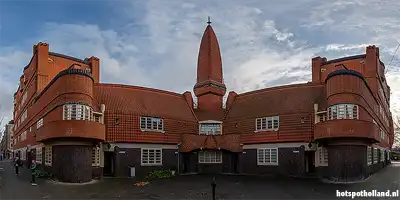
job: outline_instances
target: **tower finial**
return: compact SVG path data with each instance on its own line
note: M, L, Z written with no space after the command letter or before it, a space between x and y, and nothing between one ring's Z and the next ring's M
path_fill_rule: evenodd
M208 16L208 20L207 24L211 25L209 24L211 24L210 16Z

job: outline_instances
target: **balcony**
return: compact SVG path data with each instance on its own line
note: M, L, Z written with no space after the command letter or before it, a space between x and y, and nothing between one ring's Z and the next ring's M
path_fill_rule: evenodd
M105 125L97 122L82 120L62 120L56 121L46 123L40 128L36 132L36 141L41 141L50 139L67 138L81 138L97 140L101 141L105 140Z
M315 139L343 138L363 138L375 140L374 142L380 142L379 130L377 126L372 122L367 121L363 120L349 119L340 119L338 120L331 120L325 121L315 124L315 130L314 135Z

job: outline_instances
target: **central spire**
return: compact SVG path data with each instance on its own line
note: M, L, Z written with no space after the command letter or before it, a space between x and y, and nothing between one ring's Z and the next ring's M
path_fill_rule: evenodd
M226 90L226 87L223 82L222 60L221 57L220 50L216 35L211 25L210 17L208 17L207 26L202 37L199 52L198 58L197 73L197 81L194 87L194 92L198 99L198 105L200 109L213 110L217 109L222 108L222 98L225 94Z

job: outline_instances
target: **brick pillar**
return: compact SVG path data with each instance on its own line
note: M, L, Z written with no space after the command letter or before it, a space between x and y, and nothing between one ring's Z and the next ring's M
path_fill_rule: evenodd
M114 149L114 176L116 177L120 176L120 171L119 167L120 165L119 152L120 148L117 146L115 146Z

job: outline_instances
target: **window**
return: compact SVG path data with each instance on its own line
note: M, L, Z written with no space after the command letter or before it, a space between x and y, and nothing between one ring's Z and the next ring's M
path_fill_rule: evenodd
M36 147L36 161L37 163L42 164L42 147L38 147L37 149Z
M328 119L332 120L335 119L358 119L358 105L348 104L337 104L328 108Z
M377 163L378 161L378 150L379 149L375 148L373 150L373 163Z
M92 152L92 166L100 166L100 147L93 147Z
M385 158L384 160L385 151L383 149L381 150L380 151L380 162L384 162Z
M24 131L21 136L21 141L22 141L26 140L27 136L27 132L25 131Z
M222 163L222 152L220 151L199 151L198 154L198 162L201 163Z
M65 104L63 107L63 119L66 120L86 120L90 121L93 117L92 118L93 113L93 109L90 106L78 104Z
M272 116L274 117L269 117L257 118L256 121L256 131L273 130L278 130L279 128L279 116Z
M218 135L222 134L221 131L221 124L219 123L201 123L200 126L200 132L198 132L202 135Z
M163 119L152 117L140 117L140 127L142 131L163 131Z
M37 129L38 129L43 126L43 118L42 118L38 120L37 123Z
M370 165L372 164L372 147L367 147L367 164Z
M328 149L323 147L319 147L321 148L318 148L318 156L319 160L318 164L322 166L324 166L328 165Z
M319 121L317 122L321 122L326 120L326 114L319 114L318 117Z
M257 149L257 161L258 165L278 165L278 149L276 148L259 148L261 149Z
M22 123L26 120L27 116L27 110L25 110L21 116L20 121Z
M141 149L141 165L149 165L147 166L156 165L162 165L162 149Z
M45 148L45 165L50 166L52 165L52 147L50 146L46 147Z
M20 106L25 104L27 97L27 92L25 92L22 97L21 101Z

